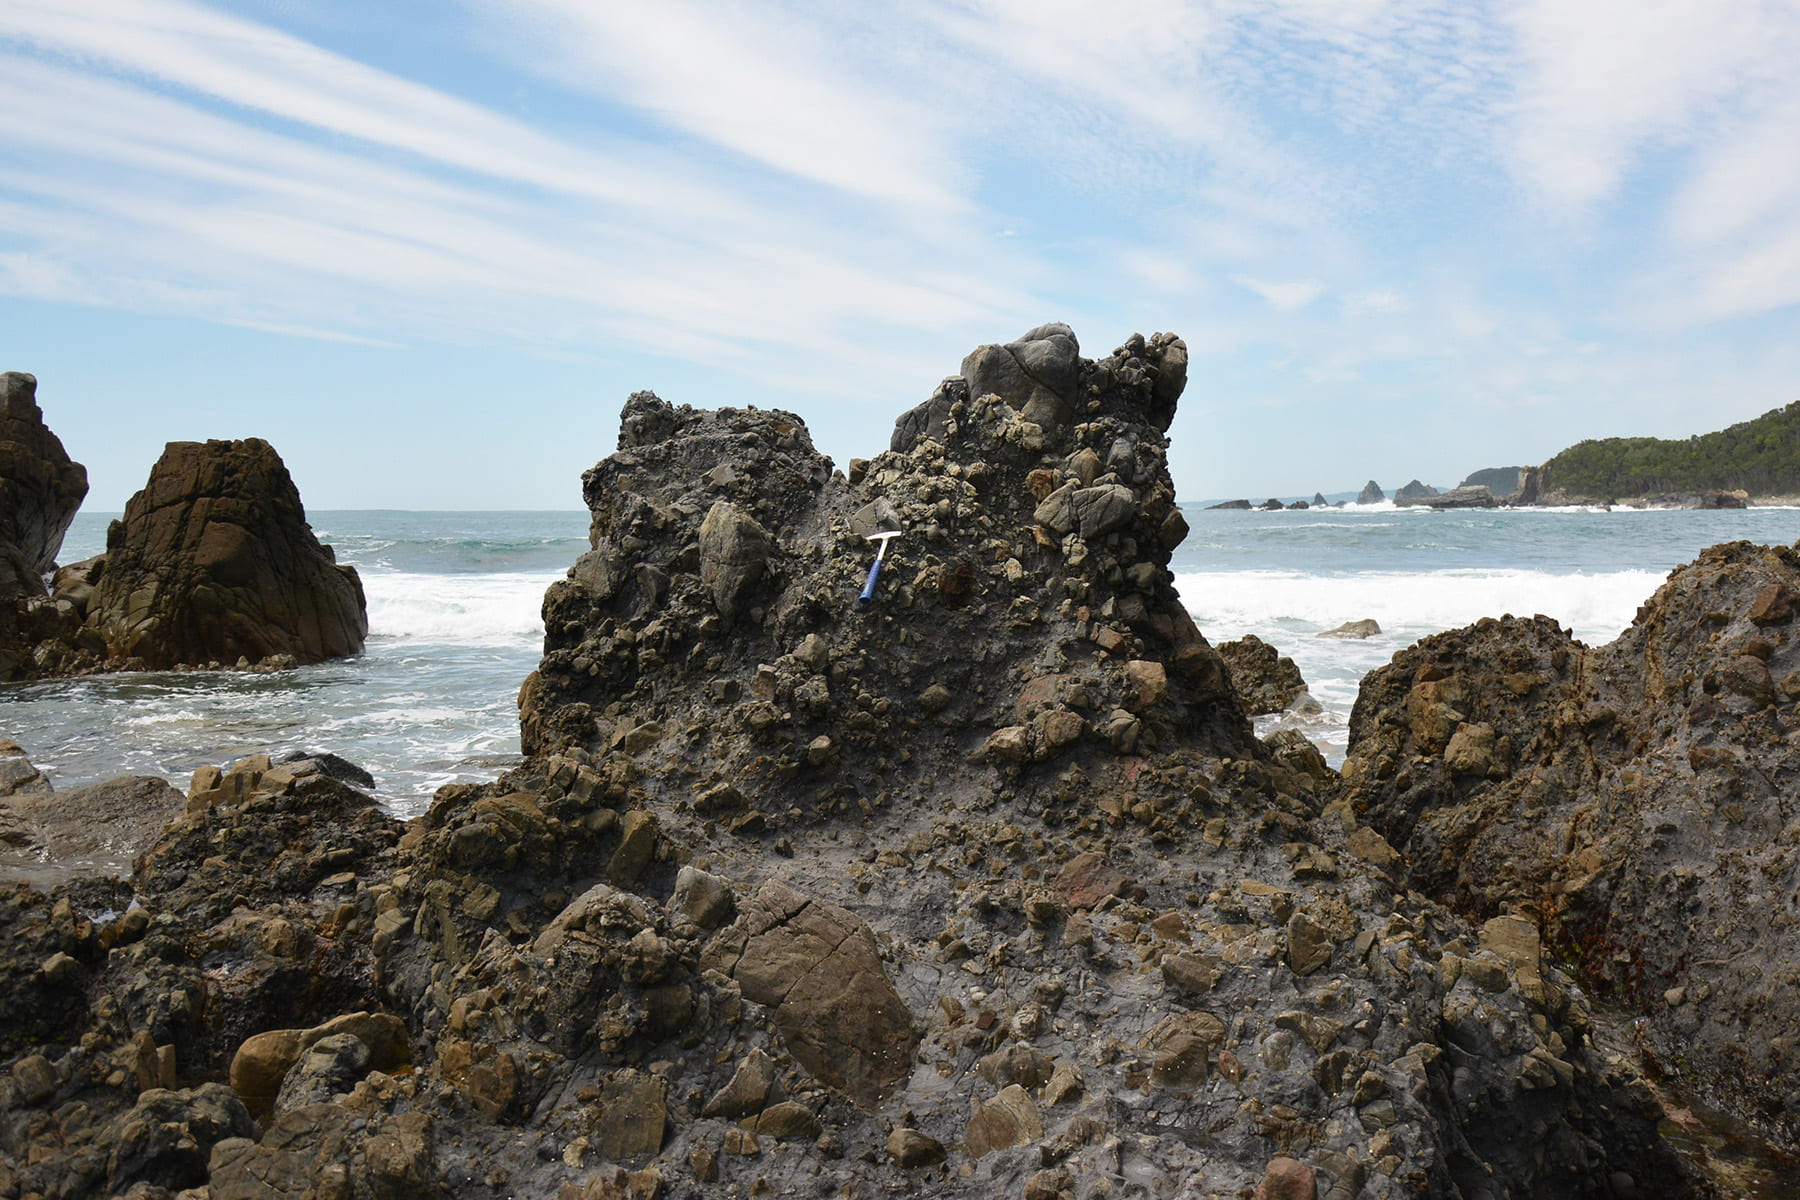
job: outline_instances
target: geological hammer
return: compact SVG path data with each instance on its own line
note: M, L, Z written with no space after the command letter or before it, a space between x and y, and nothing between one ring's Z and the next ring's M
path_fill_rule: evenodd
M875 559L870 568L865 585L858 598L858 604L861 608L871 605L889 542L900 535L900 530L875 533L868 535L868 540L880 543Z

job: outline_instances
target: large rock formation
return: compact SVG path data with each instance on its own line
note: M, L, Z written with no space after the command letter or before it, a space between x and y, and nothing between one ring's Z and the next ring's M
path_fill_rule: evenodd
M53 569L64 536L87 491L86 469L70 460L60 440L45 425L35 398L37 381L32 375L18 372L0 373L0 681L32 673L31 646L54 618L43 576Z
M367 634L366 604L355 568L336 564L332 551L313 536L297 491L281 459L267 442L253 438L241 441L170 442L143 489L129 500L123 518L109 528L104 569L88 603L87 624L101 635L113 667L160 668L273 660L306 663L359 653Z
M1423 501L1439 495L1438 489L1415 478L1395 491L1392 498L1398 506Z
M642 392L626 403L619 451L586 475L593 547L545 597L546 655L520 694L527 761L489 786L451 785L404 831L328 772L255 760L196 773L183 814L139 861L127 897L97 884L56 898L0 890L0 1043L13 1060L0 1095L1 1192L97 1196L207 1186L211 1195L694 1197L734 1194L1000 1196L1610 1197L1689 1194L1635 1078L1589 1045L1591 1010L1522 919L1471 925L1404 886L1402 858L1335 798L1335 778L1301 737L1257 741L1218 656L1182 612L1166 564L1185 530L1167 475L1165 437L1187 362L1178 338L1135 338L1099 362L1079 357L1073 333L1055 325L982 352L899 425L894 448L837 476L789 413L678 408ZM900 528L872 605L857 606L877 530Z
M1595 650L1575 641L1548 618L1488 620L1422 641L1367 678L1352 717L1346 792L1355 810L1407 855L1411 882L1475 919L1524 915L1601 996L1642 1018L1640 1038L1664 1071L1792 1149L1800 1147L1800 1094L1792 1087L1800 1014L1800 860L1792 849L1800 824L1800 627L1800 553L1736 542L1713 548L1674 573L1619 640Z
M1369 480L1359 494L1356 503L1361 504L1372 504L1382 502L1388 497L1374 480Z

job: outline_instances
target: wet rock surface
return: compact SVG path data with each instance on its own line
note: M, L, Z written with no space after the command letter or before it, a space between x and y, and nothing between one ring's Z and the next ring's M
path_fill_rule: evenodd
M1524 918L1469 920L1408 884L1404 834L1361 819L1310 746L1255 738L1225 663L1181 610L1166 564L1185 532L1166 469L1166 433L1188 369L1180 339L1160 334L1088 361L1066 327L1049 326L981 350L897 425L891 448L839 476L790 413L682 408L641 392L625 405L619 452L586 474L592 547L545 597L546 655L519 695L526 762L491 785L447 785L426 814L403 827L322 760L277 765L260 756L195 774L182 810L124 880L0 892L0 1193L90 1196L208 1187L210 1195L697 1197L714 1195L1600 1197L1694 1192L1655 1129L1662 1110L1625 1061L1595 1049L1590 1003ZM1464 736L1456 760L1472 771L1520 761L1500 730ZM878 529L900 528L872 605L857 606Z
M1735 543L1711 548L1673 574L1616 642L1585 647L1547 618L1490 620L1421 641L1367 679L1354 713L1344 778L1350 807L1406 856L1411 883L1480 921L1515 913L1542 930L1546 946L1597 994L1639 1019L1638 1038L1658 1070L1792 1151L1800 1141L1800 1106L1791 1087L1797 958L1795 834L1800 650L1792 598L1800 593L1800 558L1793 549Z

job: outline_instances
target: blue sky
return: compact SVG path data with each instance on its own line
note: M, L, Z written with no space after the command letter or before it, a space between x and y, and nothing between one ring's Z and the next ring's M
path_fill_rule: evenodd
M91 474L90 510L121 508L167 440L258 435L278 447L311 507L579 508L579 473L613 449L619 405L636 388L699 406L759 404L796 410L839 463L883 449L893 421L976 345L1064 319L1097 357L1135 331L1176 330L1194 352L1171 460L1183 499L1306 494L1421 478L1444 487L1479 467L1536 462L1583 436L1699 433L1800 398L1800 5L1749 0L1529 0L1497 4L1320 0L1064 4L1049 0L917 0L905 6L524 0L351 3L334 0L4 0L0 19L0 368L35 372L48 421Z

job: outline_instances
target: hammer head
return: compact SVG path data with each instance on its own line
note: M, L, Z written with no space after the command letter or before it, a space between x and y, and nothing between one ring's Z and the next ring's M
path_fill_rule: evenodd
M878 543L882 549L885 549L887 541L896 537L900 536L900 530L878 532L867 535L867 540Z

